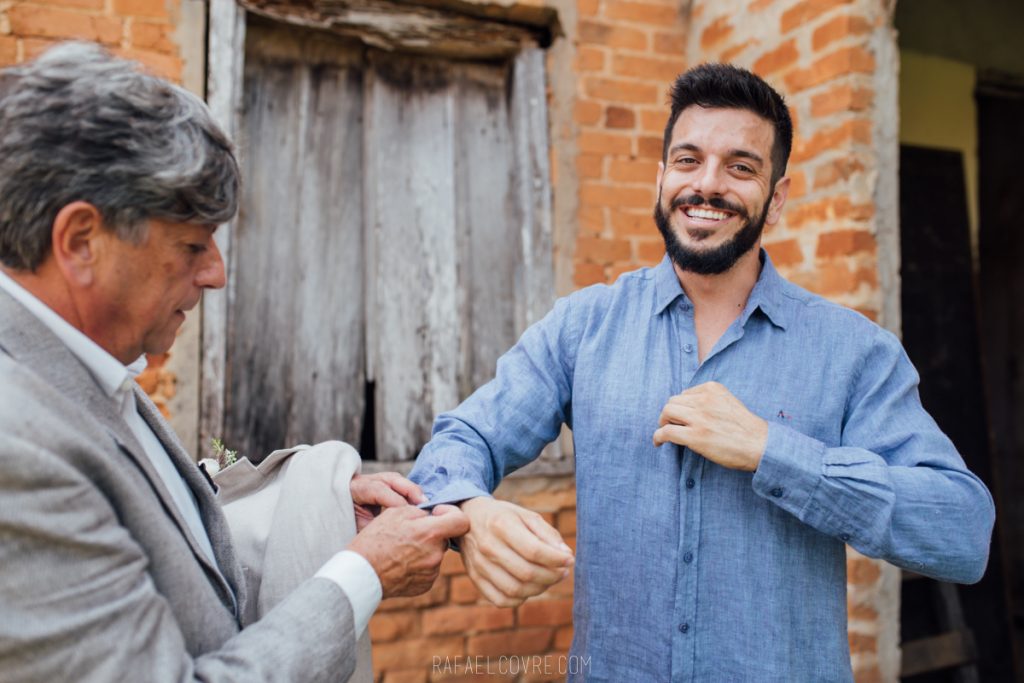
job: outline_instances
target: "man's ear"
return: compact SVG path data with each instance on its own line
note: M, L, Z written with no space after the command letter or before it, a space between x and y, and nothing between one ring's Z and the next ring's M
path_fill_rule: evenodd
M792 180L787 176L780 179L776 182L770 202L766 212L765 221L766 225L775 225L781 218L782 214L782 210L786 201Z
M51 251L56 265L69 284L87 287L94 281L96 264L102 253L105 240L110 238L104 226L101 214L95 206L85 201L75 201L64 206L58 213L53 223Z
M656 177L656 188L661 188L661 183L665 168L665 164L664 161L659 161L658 165L658 169Z

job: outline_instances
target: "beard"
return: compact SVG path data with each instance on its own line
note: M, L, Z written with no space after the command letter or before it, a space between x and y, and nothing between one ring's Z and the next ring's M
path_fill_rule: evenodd
M706 205L712 208L732 211L745 221L740 230L724 243L710 249L699 249L682 244L671 225L671 219L662 206L661 188L654 211L654 220L663 238L668 255L681 270L701 275L715 275L723 273L732 268L739 259L757 245L762 234L769 204L773 193L769 193L760 213L751 217L744 207L733 204L717 197L708 199L698 195L676 198L671 205L672 212L682 206L699 206ZM701 241L713 233L705 230L691 230L690 234L696 241Z

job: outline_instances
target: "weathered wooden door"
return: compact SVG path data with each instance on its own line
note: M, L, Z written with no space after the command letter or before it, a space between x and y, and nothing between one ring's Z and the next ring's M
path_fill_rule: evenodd
M232 240L225 334L222 431L226 444L255 460L274 449L297 443L341 438L381 461L411 460L428 438L434 415L451 408L493 374L497 357L512 345L525 326L547 311L553 299L543 59L540 50L528 48L511 59L480 63L381 52L337 37L252 20L247 30L239 143L245 181L242 208Z

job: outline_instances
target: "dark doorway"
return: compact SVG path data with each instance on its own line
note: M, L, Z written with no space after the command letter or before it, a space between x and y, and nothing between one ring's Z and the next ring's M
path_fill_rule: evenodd
M956 151L903 146L900 161L903 343L921 376L920 392L923 404L955 444L967 464L994 492L997 488L989 437L978 323L977 292L973 271L962 156ZM978 585L953 587L912 575L905 576L901 614L901 638L904 655L904 681L918 683L945 681L1013 682L1014 676L1003 567L1003 554L996 534L986 575Z
M1024 172L1020 169L1024 156L1024 89L980 83L978 88L980 233L979 243L983 357L991 428L993 465L997 482L997 511L1003 543L1011 623L1013 630L1018 665L1024 661L1024 511L1024 401L1024 229Z

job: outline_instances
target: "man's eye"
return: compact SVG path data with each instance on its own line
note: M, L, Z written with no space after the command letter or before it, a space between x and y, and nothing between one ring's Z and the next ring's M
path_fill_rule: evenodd
M681 157L676 160L676 163L682 165L689 165L696 164L697 160L692 157Z
M193 254L200 254L206 251L207 248L205 244L197 243L192 243L188 245L189 252Z
M744 164L736 164L732 167L741 173L748 174L752 174L755 172L754 169Z

